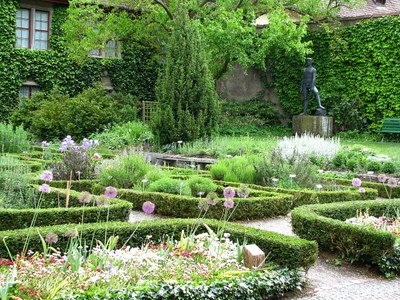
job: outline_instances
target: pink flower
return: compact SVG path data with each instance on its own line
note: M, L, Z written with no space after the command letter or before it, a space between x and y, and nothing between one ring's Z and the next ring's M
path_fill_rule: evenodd
M82 193L78 196L78 200L80 203L84 203L87 204L91 202L92 200L92 196L89 192L83 191L85 192L80 192Z
M387 184L390 188L396 188L397 186L397 182L396 178L389 178Z
M104 195L108 198L114 198L116 197L118 193L116 188L111 186L109 186L105 188L105 190Z
M362 185L362 181L358 178L353 178L352 182L352 186L356 187L360 187Z
M366 192L365 188L360 187L359 190L360 193L365 193Z
M235 190L231 187L229 187L229 186L225 188L223 192L224 197L228 199L230 199L234 198L235 194Z
M387 179L386 175L382 174L379 174L381 175L377 175L379 176L377 177L379 182L384 183Z
M227 198L229 199L225 200L223 206L229 209L230 209L234 207L234 200L233 202L232 198Z
M58 239L58 238L57 234L53 233L48 233L45 238L45 240L48 244L52 244L57 243Z
M142 208L143 212L147 214L152 214L154 212L155 208L155 204L150 201L147 201L143 203Z
M50 189L51 190L49 185L47 184L43 184L39 186L39 191L43 193L50 193Z
M51 182L53 179L53 175L51 171L46 170L40 175L40 179L46 181Z
M100 154L96 153L94 153L93 156L93 158L97 160L101 158Z

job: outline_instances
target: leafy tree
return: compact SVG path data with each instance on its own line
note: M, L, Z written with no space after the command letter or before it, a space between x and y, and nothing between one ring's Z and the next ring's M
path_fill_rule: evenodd
M171 36L166 51L166 60L164 72L160 75L156 91L159 108L156 114L152 116L152 126L155 133L155 137L159 144L164 144L179 140L189 141L202 137L211 135L217 124L219 113L219 107L211 74L208 68L208 62L205 53L200 31L194 23L198 22L189 19L188 10L182 6L177 9L177 16L173 21L171 28Z
M316 22L331 21L336 15L341 5L350 7L367 2L363 0L284 0L186 0L185 5L189 10L189 18L199 21L195 23L205 36L206 49L210 58L210 66L214 79L218 79L228 71L233 63L238 63L245 67L255 65L265 69L265 59L271 51L282 48L285 52L292 51L298 54L299 60L303 60L305 55L311 52L308 44L303 42L302 38L306 33L306 23L310 18ZM68 12L68 20L64 28L66 32L71 55L79 59L85 58L90 50L105 47L106 42L112 39L120 40L131 39L158 51L161 56L171 32L172 21L177 15L177 0L107 0L108 7L93 5L99 2L88 0L71 0ZM265 29L258 31L254 25L256 18L265 13L269 15L270 25ZM291 12L296 12L300 19L300 23L297 27L289 18Z

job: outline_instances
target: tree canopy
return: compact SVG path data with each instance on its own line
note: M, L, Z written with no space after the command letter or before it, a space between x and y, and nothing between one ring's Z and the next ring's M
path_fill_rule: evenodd
M250 66L257 66L261 69L265 68L265 60L272 52L279 51L290 52L298 56L300 60L310 53L310 43L303 40L307 32L307 22L311 20L315 22L323 22L333 20L341 6L351 7L362 4L366 0L283 0L184 0L190 18L204 37L207 52L210 62L210 69L215 80L224 75L233 63L238 63L245 67ZM66 33L66 42L72 57L78 60L83 60L88 54L90 50L104 48L106 43L111 40L132 40L151 48L161 55L165 53L165 45L171 33L172 20L176 17L178 0L71 0L68 10L68 17L64 29ZM256 18L266 13L269 21L267 28L257 29L255 25ZM290 13L296 13L299 19L296 23L290 18Z

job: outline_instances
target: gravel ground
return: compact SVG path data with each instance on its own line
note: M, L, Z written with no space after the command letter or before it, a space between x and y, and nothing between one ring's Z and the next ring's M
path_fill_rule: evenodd
M337 259L334 254L326 252L320 252L319 257L315 265L306 273L306 283L302 291L287 293L282 299L324 300L350 300L389 299L391 300L400 299L400 279L388 280L376 272L369 270L363 266L356 266L345 263L339 266L335 265ZM243 225L288 235L295 236L291 229L290 220L288 216L271 219L266 219L253 221L239 222ZM130 222L145 220L149 220L162 218L161 216L153 215L147 215L141 212L133 211L130 217Z

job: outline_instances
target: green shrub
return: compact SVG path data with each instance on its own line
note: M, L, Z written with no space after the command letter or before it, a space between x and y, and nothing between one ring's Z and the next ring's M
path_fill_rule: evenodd
M119 236L120 241L128 241L127 245L134 247L141 246L147 241L147 237L151 235L152 239L155 243L160 242L167 236L179 239L182 231L191 228L196 228L198 233L207 231L202 225L205 223L216 232L220 228L231 235L232 240L242 243L245 238L248 244L257 244L268 256L269 260L281 266L286 266L292 268L297 268L302 267L307 269L313 265L317 258L317 246L315 242L304 240L296 237L286 236L280 234L232 223L227 224L221 221L198 219L163 219L159 220L144 221L139 223L116 222L63 225L44 227L38 228L42 236L51 233L57 234L59 238L57 245L61 249L66 249L69 238L66 233L72 230L77 230L81 235L83 239L89 241L93 240L106 241L110 235ZM20 229L22 230L6 231L0 232L0 240L6 238L7 244L12 254L17 254L19 250L23 249L26 238L29 234L31 240L29 249L33 250L42 251L42 247L38 235L34 234L28 229ZM7 257L7 252L4 243L0 243L0 257ZM132 239L132 232L135 233Z
M252 183L254 182L255 173L255 169L254 164L259 159L254 156L244 157L238 156L228 159L223 159L219 160L211 166L210 170L212 178L217 180L222 177L222 180L227 181L233 182Z
M382 164L381 163L377 161L372 160L367 162L365 168L366 166L367 171L369 171L380 172Z
M292 211L292 226L295 233L304 238L317 241L321 248L325 249L338 250L345 257L351 261L360 261L368 263L378 264L383 257L390 255L394 253L394 244L396 237L394 234L376 229L370 226L362 226L344 222L345 220L356 216L358 212L368 210L369 214L377 217L385 215L390 217L390 211L400 209L400 202L397 200L384 200L380 201L360 201L340 203L333 203L321 205L314 205L299 207Z
M184 195L191 195L191 192L190 187L183 182L179 180L166 177L165 177L150 183L147 189L147 191L152 192L160 192L169 194Z
M29 149L30 146L27 132L20 126L15 127L11 124L0 123L0 154L5 152L10 153L20 153Z
M151 169L156 168L145 161L143 156L134 154L129 155L119 156L113 159L108 161L104 161L99 169L98 178L101 185L106 186L113 186L119 188L130 188L137 184L141 185L141 181L145 178L146 175Z
M341 152L340 152L336 154L333 159L332 162L334 166L340 168L340 167L344 167L346 164L347 159L347 155L345 153Z
M355 158L351 158L347 160L346 164L346 168L352 171L357 171L359 167L359 161Z
M105 131L91 135L91 139L98 140L102 146L103 144L110 149L118 149L131 148L134 146L140 146L146 143L151 143L153 139L153 134L152 134L148 125L142 123L138 121L134 121L126 123L120 125L116 125Z
M396 171L396 165L392 162L384 162L382 166L381 171L384 173L390 174L394 174Z
M195 177L190 177L188 181L187 179L187 184L191 191L192 196L196 196L200 193L202 193L206 196L209 192L213 192L217 189L217 185L212 181L212 179L199 176L193 176Z
M218 162L220 162L220 161L211 165L210 170L211 177L216 180L224 180L224 176L228 173L228 169L226 165Z

